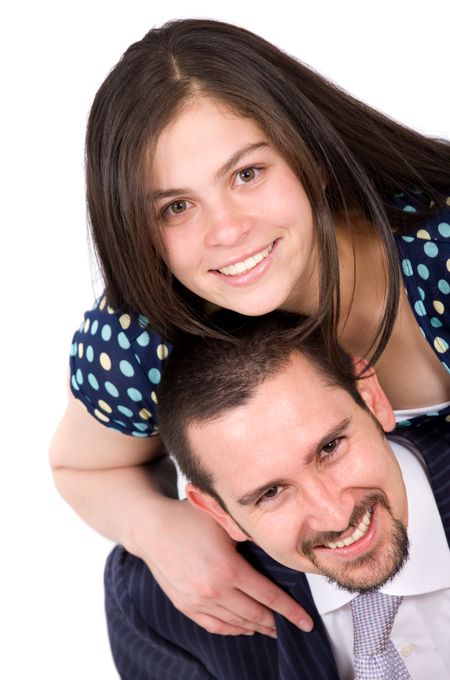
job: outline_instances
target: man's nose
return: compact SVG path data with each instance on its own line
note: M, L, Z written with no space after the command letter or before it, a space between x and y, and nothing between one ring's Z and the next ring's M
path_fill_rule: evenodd
M244 210L230 201L217 202L208 212L207 217L206 245L211 246L232 246L237 245L245 240L245 237L251 229L252 220L249 215L246 215Z
M306 515L307 525L309 530L317 533L332 532L341 532L348 528L349 521L354 507L354 501L346 492L336 487L336 484L330 484L329 480L317 479L309 482L306 492L302 500L307 508Z

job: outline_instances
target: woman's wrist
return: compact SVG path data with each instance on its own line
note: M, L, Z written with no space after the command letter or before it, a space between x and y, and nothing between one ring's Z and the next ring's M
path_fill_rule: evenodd
M136 502L131 510L124 533L124 537L121 542L128 552L148 562L157 551L162 538L167 532L168 523L173 516L180 501L174 498L170 498L157 491L151 491Z

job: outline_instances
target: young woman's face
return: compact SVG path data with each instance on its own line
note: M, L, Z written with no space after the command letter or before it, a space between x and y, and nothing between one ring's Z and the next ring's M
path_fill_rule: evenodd
M285 160L254 121L237 115L223 104L208 98L200 98L192 102L175 121L163 130L156 148L153 198L159 215L166 262L175 276L184 286L211 303L248 315L260 315L280 307L307 313L317 298L318 286L315 259L315 243L311 207L301 184Z

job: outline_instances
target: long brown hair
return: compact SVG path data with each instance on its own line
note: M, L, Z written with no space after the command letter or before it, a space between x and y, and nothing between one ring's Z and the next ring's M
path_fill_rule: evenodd
M256 121L287 160L304 186L314 215L320 264L320 302L318 311L301 328L307 332L320 323L324 329L329 353L334 354L339 316L339 274L335 227L337 217L351 228L350 213L357 213L379 235L384 246L387 297L385 312L374 340L373 362L380 355L390 335L397 312L400 274L393 233L406 227L440 204L450 184L450 143L431 139L400 125L353 98L308 67L245 29L212 20L189 19L170 22L149 32L142 40L130 46L97 92L89 118L86 146L86 165L88 210L93 239L103 275L109 304L147 316L151 326L169 340L176 340L179 330L209 336L218 334L203 311L202 301L183 287L173 276L163 261L157 221L149 204L152 153L162 130L181 110L188 100L200 93L220 99L237 112ZM414 215L400 211L391 200L397 190L421 192L424 210ZM322 188L324 172L327 179L326 191Z

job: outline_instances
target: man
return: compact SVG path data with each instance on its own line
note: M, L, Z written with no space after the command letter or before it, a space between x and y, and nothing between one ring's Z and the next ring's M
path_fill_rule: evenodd
M341 351L333 364L327 360L318 331L304 340L292 333L299 319L278 312L242 325L233 317L239 342L193 338L171 355L159 393L160 425L164 440L190 481L186 489L189 501L212 516L240 546L248 561L294 596L315 619L315 629L306 635L277 615L277 640L260 636L225 637L209 634L177 611L160 590L143 563L118 548L110 558L106 575L106 598L110 636L115 660L123 678L254 680L276 678L375 678L449 678L450 674L450 556L445 530L450 534L448 487L448 424L430 446L425 425L421 435L424 456L396 443L389 444L383 434L395 428L394 414L372 370L356 381L352 361ZM393 607L389 629L376 657L363 645L376 639L369 627L374 606Z

